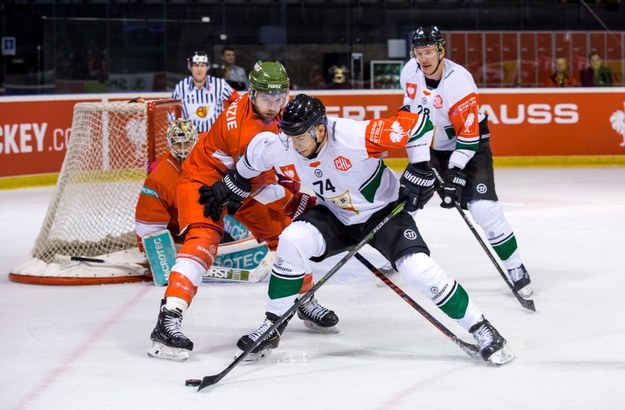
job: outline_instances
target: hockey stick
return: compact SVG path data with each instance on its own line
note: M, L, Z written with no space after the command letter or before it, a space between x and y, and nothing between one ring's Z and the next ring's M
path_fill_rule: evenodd
M375 227L357 244L335 265L309 290L302 296L298 298L290 308L281 316L252 344L244 351L228 366L223 371L218 374L209 376L204 376L199 386L197 392L220 381L225 376L259 345L262 341L284 322L290 318L298 308L312 298L314 293L342 267L363 247L370 241L373 237L387 222L404 209L405 201L402 201Z
M142 276L147 275L148 269L138 264L130 262L128 263L118 263L99 258L66 255L60 254L55 254L53 262L63 264L71 264L75 262L77 267L82 264L88 267L91 267L99 269L108 268L117 269L129 273L134 276Z
M479 353L479 346L465 342L457 336L422 307L385 275L374 266L363 256L359 253L355 253L355 258L361 262L366 267L376 276L412 307L416 310L439 330L471 357L477 358L481 357Z
M480 245L491 261L513 294L524 308L535 312L536 310L534 302L532 299L524 299L513 286L497 260L495 258L490 250L471 222L458 202L454 200L454 206L465 222L477 240ZM439 183L441 185L445 182L435 167L432 169Z

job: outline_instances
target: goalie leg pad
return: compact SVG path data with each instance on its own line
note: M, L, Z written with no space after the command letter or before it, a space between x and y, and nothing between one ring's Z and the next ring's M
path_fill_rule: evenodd
M146 256L148 260L155 284L158 286L163 286L167 284L170 272L176 260L176 249L170 231L166 229L147 235L141 239L144 247Z

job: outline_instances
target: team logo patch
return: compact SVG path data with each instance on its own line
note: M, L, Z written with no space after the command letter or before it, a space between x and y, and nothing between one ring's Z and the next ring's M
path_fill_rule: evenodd
M443 101L441 96L439 95L437 95L434 100L433 105L434 107L438 109L442 108L443 104Z
M417 234L414 230L410 229L406 229L403 234L404 234L404 237L409 240L413 240L417 239L418 235Z
M289 165L279 167L282 174L294 180L295 181L300 181L300 179L298 175L294 165L293 164L289 164Z
M345 171L346 171L352 167L351 161L343 156L338 156L334 161L335 166L338 170Z
M319 169L315 169L314 171L314 175L318 178L324 177L323 176L323 171Z
M474 125L476 121L476 117L474 113L469 113L466 120L465 119L464 128L464 132L467 133L471 133L471 129L473 125Z
M205 118L207 116L208 112L208 107L206 106L201 106L196 109L196 115L201 118Z
M412 83L406 83L406 94L410 99L414 99L416 95L417 91L417 85Z
M476 191L481 194L485 194L487 191L487 186L485 184L481 183L476 186Z

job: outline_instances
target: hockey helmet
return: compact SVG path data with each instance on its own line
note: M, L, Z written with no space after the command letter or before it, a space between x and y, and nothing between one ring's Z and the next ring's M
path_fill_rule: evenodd
M204 64L209 67L210 62L208 56L208 54L204 51L195 51L192 56L187 59L188 65L188 69L190 70L193 65L196 64Z
M416 29L413 34L412 39L412 48L432 46L436 47L438 51L442 51L445 46L445 40L437 26L424 26Z
M167 140L169 149L172 155L180 162L187 158L190 152L197 142L198 140L198 131L194 124L189 120L178 118L169 127L167 133Z
M287 135L291 136L300 135L308 132L311 128L320 124L327 125L326 108L318 98L304 94L299 94L289 101L284 110L280 126L283 132Z
M249 75L249 85L252 91L272 94L287 93L289 89L289 78L285 68L280 62L266 61L257 61Z

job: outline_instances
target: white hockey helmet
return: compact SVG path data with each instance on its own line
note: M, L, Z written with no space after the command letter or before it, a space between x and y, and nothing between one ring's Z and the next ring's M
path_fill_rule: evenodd
M196 64L204 64L208 67L210 65L210 61L208 57L208 54L204 51L195 51L192 56L187 59L188 65L188 69L190 70L193 65Z
M189 120L178 118L169 127L167 133L167 140L169 149L172 155L181 163L187 158L190 152L197 142L198 140L198 131L194 124Z

